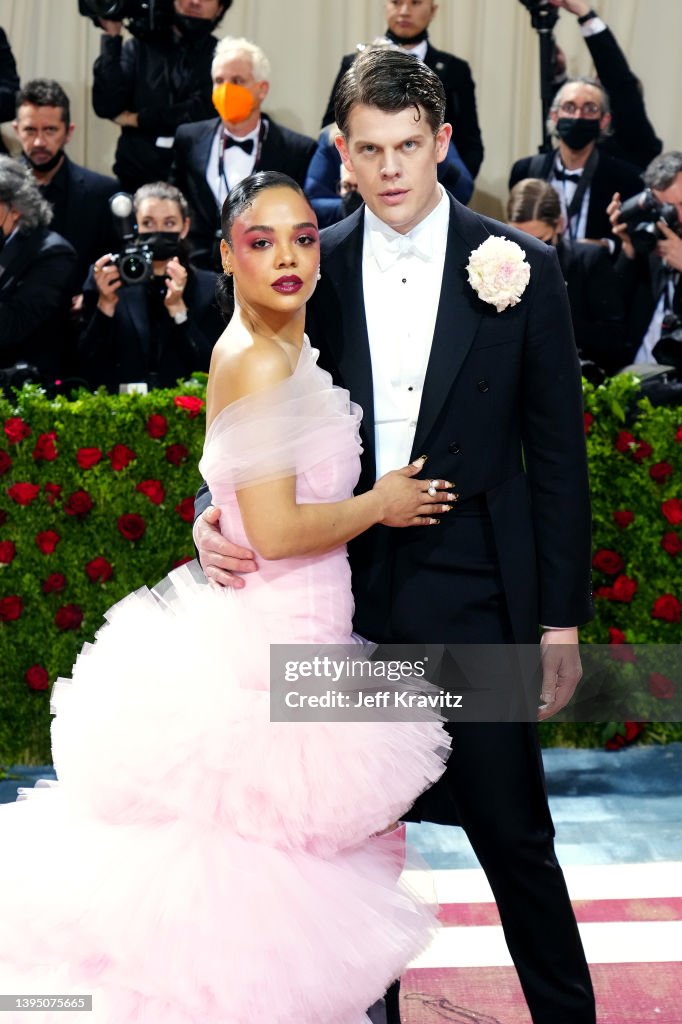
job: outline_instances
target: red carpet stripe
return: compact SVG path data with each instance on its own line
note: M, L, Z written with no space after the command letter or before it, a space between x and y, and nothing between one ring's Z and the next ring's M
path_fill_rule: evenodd
M658 921L682 920L682 897L660 898L587 900L574 900L573 905L578 923ZM495 903L479 903L463 904L451 903L441 905L439 917L442 923L447 926L492 926L501 924Z

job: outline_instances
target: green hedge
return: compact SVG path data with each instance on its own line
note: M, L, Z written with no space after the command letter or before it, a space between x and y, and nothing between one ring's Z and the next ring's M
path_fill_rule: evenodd
M175 390L123 396L82 393L72 401L60 396L50 401L38 388L26 387L13 402L0 401L0 559L0 764L49 760L49 690L57 675L68 675L78 649L100 627L103 611L131 590L155 582L193 552L190 526L204 431L203 382L193 381ZM677 643L680 637L682 524L682 411L637 403L637 384L632 378L619 377L598 388L585 384L586 430L593 490L596 618L581 634L587 642ZM606 726L542 725L545 744L617 745L635 736L636 727L614 722ZM682 739L682 726L647 726L649 740ZM570 528L557 508L557 529Z

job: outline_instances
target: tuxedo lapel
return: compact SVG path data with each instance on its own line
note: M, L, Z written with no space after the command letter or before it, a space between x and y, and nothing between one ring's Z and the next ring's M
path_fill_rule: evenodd
M439 306L425 380L412 453L412 459L425 450L424 445L470 349L481 321L482 308L468 282L466 267L471 252L487 238L489 233L480 220L463 206L451 198L451 205L447 244Z
M201 124L196 139L192 141L191 160L193 167L193 176L198 184L195 193L195 201L199 207L198 211L207 223L212 224L218 222L218 208L216 200L206 179L210 155L214 137L219 124L219 117Z
M364 215L362 208L347 221L354 221L353 227L341 242L327 256L323 255L322 272L328 279L337 297L337 308L342 322L332 326L325 334L333 361L338 371L341 383L349 390L353 400L363 408L362 433L365 448L374 465L374 410L372 369L364 302L363 278L362 274Z

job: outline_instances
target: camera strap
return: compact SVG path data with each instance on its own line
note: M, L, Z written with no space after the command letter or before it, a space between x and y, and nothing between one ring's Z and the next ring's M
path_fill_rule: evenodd
M590 187L599 163L599 153L596 146L590 155L581 175L572 199L567 209L567 230L572 240L577 240L576 236L570 223L575 219L576 227L579 220L585 195Z

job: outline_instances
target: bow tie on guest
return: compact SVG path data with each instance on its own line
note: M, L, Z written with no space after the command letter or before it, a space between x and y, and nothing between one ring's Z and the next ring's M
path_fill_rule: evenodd
M564 181L576 183L576 184L580 182L582 175L581 173L572 173L559 168L555 168L553 174L554 178L560 181Z
M250 155L253 151L254 147L254 140L251 138L243 139L238 139L225 132L223 137L224 141L224 148L228 149L235 146L240 148L246 153Z
M372 250L378 266L381 271L387 270L402 256L416 256L425 261L432 261L432 254L413 240L406 236L400 236L389 238L381 232L372 232Z

